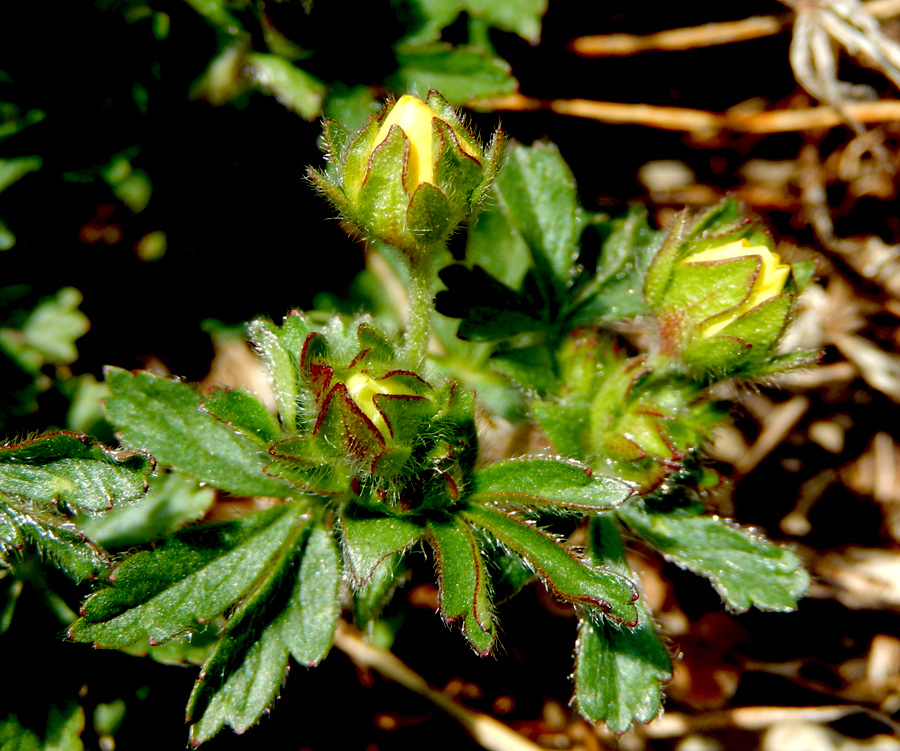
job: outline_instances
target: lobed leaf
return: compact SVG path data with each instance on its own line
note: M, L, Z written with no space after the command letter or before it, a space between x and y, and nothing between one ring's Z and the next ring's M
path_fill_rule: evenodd
M7 563L10 552L22 548L28 543L35 545L40 552L50 558L58 567L77 580L88 579L105 570L110 563L97 547L67 518L51 511L20 500L0 496L0 563Z
M91 513L108 510L117 501L133 501L143 496L147 488L147 477L154 468L154 460L142 452L114 450L92 441L88 437L66 432L57 432L18 443L0 446L0 493L49 504L57 502L68 507Z
M578 201L574 176L554 145L542 141L529 148L513 142L509 145L504 169L498 174L495 191L501 208L529 246L537 270L541 278L550 280L554 298L560 299L571 283L575 262L579 252L579 241L586 219Z
M478 99L512 93L518 89L518 83L512 75L510 66L505 60L478 47L470 46L455 46L439 42L419 45L404 45L396 49L398 69L387 81L388 85L397 90L422 91L437 89L453 104L464 105Z
M368 583L381 562L390 556L408 548L421 538L425 532L425 527L415 521L407 518L369 514L359 507L345 506L341 518L342 539L344 554L354 585L358 587Z
M257 438L266 444L279 440L282 436L277 420L259 400L256 396L240 389L214 389L201 404L203 410L225 423L231 428Z
M295 496L297 491L290 485L263 473L268 458L257 440L234 430L201 409L201 395L190 385L144 371L130 372L109 366L106 370L106 380L111 392L105 403L107 415L126 443L148 450L164 465L237 496L270 496L288 498Z
M787 611L796 608L798 600L809 586L809 576L795 553L735 524L715 516L701 516L696 509L678 509L664 513L634 503L619 508L617 513L630 530L641 537L664 556L678 565L708 578L730 608L743 612L753 606L763 610Z
M584 607L594 609L611 621L632 628L638 624L638 612L635 603L638 596L634 584L627 578L615 572L586 565L558 542L537 528L508 517L496 511L480 506L473 505L463 513L463 517L469 522L491 534L498 542L522 557L554 594L563 599Z
M462 618L462 628L473 649L482 656L489 654L494 640L494 628L489 580L478 544L470 528L458 516L445 523L431 522L428 528L438 567L441 605L441 615L448 624Z
M587 614L581 617L576 645L575 684L574 700L580 712L592 722L604 722L614 733L623 733L635 722L649 722L661 711L662 685L673 677L671 661L651 619L643 604L638 602L639 623L634 630L618 629ZM595 517L591 519L586 556L596 564L604 564L623 575L629 573L619 533L614 522L605 517Z
M73 625L69 635L73 640L91 642L104 647L124 647L140 642L155 644L164 642L222 613L243 597L270 568L272 559L308 520L303 515L306 507L299 502L285 504L229 522L188 528L159 543L152 549L131 556L115 569L113 585L94 594L85 602L82 618Z
M533 504L550 511L569 512L606 510L619 505L631 496L633 491L629 484L614 478L593 475L591 468L578 462L554 458L531 457L498 463L477 471L473 478L472 499L482 503L504 501L528 505Z

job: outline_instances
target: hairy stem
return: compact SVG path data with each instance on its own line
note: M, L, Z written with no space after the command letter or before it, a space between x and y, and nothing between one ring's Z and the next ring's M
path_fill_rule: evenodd
M434 310L434 259L437 253L425 253L416 263L410 263L409 282L409 311L404 349L405 358L412 367L417 367L427 354L431 331L431 317Z

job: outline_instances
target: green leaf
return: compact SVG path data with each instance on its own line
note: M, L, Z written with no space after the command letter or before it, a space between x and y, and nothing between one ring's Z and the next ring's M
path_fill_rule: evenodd
M32 543L56 565L78 581L88 579L105 570L109 563L98 548L85 537L68 518L54 513L49 509L37 507L30 503L0 496L0 563L7 563L11 552L22 548L28 543Z
M703 516L694 508L661 512L633 503L619 508L616 512L628 527L668 559L680 566L708 578L730 608L743 612L753 606L763 610L787 611L796 608L798 600L809 586L809 577L796 554L726 520L713 516Z
M480 99L514 93L518 88L518 83L511 73L511 68L505 60L479 47L471 46L453 46L443 43L436 42L422 45L403 45L396 50L399 69L386 81L391 88L401 91L427 91L431 89L439 90L447 100L456 105L464 105Z
M10 714L0 720L0 750L5 751L82 751L84 747L80 737L85 725L84 710L77 704L73 702L62 707L52 706L48 709L44 726L40 728L33 728L23 725L16 714Z
M198 721L191 731L193 742L204 742L226 723L240 733L256 722L274 699L286 675L289 653L304 665L311 666L318 663L330 649L339 608L340 561L330 531L321 525L315 525L300 539L307 525L302 519L254 586L251 596L244 600L226 624L225 635L204 667L192 693L187 716Z
M153 548L127 558L114 572L114 586L96 592L85 602L82 619L74 624L69 635L76 641L92 642L105 647L124 647L140 642L152 645L162 643L219 615L243 597L270 565L270 561L308 520L304 518L305 504L294 502L279 505L269 510L245 516L235 521L189 528L161 541Z
M494 626L489 581L479 547L471 530L460 518L456 517L446 523L431 522L428 527L438 566L441 603L441 615L448 624L461 618L463 630L473 649L482 656L489 654L494 640Z
M527 245L510 220L499 208L495 202L490 201L470 225L467 235L466 250L466 259L470 264L483 268L490 276L512 290L520 289L526 275L532 264L531 255Z
M403 580L407 569L403 559L403 553L395 553L384 560L375 569L369 582L355 592L353 601L354 619L357 626L363 628L380 616L381 612L390 600L394 590Z
M378 566L388 557L409 547L421 538L425 532L425 527L412 520L398 517L374 515L359 507L347 505L344 509L341 519L343 550L354 585L360 587L369 582Z
M623 733L635 722L649 722L661 711L662 685L673 677L669 657L643 604L638 601L639 623L633 631L614 628L587 615L581 618L576 646L575 687L575 702L580 712L592 722L604 722L614 733ZM619 532L614 522L605 517L595 517L591 520L587 555L594 564L604 564L624 575L630 573L625 559Z
M556 298L560 300L571 283L574 267L579 251L579 240L587 219L578 201L574 177L555 145L541 141L528 148L512 141L507 148L506 161L496 180L495 191L500 207L528 245L539 275L550 280Z
M541 19L547 8L546 0L462 0L413 0L410 4L416 9L421 17L421 26L412 38L418 41L431 41L439 38L441 30L452 24L461 12L466 12L473 18L503 30L514 32L532 44L537 44L540 37Z
M491 361L493 368L504 374L508 378L520 389L531 394L547 394L557 383L557 366L549 346L542 344L509 349L495 353Z
M543 332L547 327L540 317L540 308L528 295L515 291L488 275L481 267L468 268L460 264L453 264L440 271L440 279L448 288L438 293L436 301L438 311L445 316L462 319L457 336L470 341L491 341L520 335L527 332Z
M234 429L257 438L266 444L279 440L281 436L281 430L276 419L254 395L240 389L216 389L209 394L201 405L202 409Z
M88 437L66 432L48 434L23 442L0 447L0 493L49 504L53 503L90 513L104 511L112 507L116 501L133 501L143 496L147 488L147 477L154 468L154 459L141 452L115 450L91 441Z
M143 371L132 373L115 367L107 367L105 373L111 393L105 404L108 418L128 444L146 449L164 465L238 496L255 496L294 497L297 491L288 484L264 474L263 467L269 460L257 440L235 431L200 409L201 395L190 385Z
M552 512L602 511L618 506L631 496L633 491L629 484L614 478L593 475L592 470L584 464L570 460L531 457L498 463L477 471L473 479L472 498L480 503L491 502L510 502L516 504L535 505Z
M462 513L466 520L490 533L500 543L521 556L556 596L587 608L592 608L613 622L632 628L638 624L638 612L634 603L638 595L630 579L612 571L588 566L561 545L558 541L536 528L484 507L472 506Z
M569 319L572 326L587 326L637 315L647 312L643 297L643 278L661 242L661 233L649 228L645 210L632 209L625 217L613 220L608 227L601 226L597 229L609 230L609 234L603 243L599 264L593 279L578 293L575 308Z
M121 504L101 515L80 517L77 521L79 528L93 540L108 548L119 548L149 542L171 533L187 523L200 520L215 500L215 490L208 487L200 488L196 480L175 473L166 474L150 478L148 492L139 502L126 505Z
M252 52L246 55L247 74L260 89L273 96L283 105L307 120L313 120L320 116L324 97L327 89L324 83L294 65L284 58L273 54Z
M308 667L316 665L326 656L331 647L336 621L340 614L339 590L342 574L342 567L339 553L331 532L321 524L312 529L301 562L298 577L288 609L288 618L283 627L283 636L295 660Z
M89 330L89 320L77 309L83 298L78 290L68 287L60 290L53 296L43 300L36 306L20 329L0 329L0 347L27 372L38 375L45 364L64 365L73 363L78 357L74 342Z
M31 156L27 157L7 158L0 158L0 193L11 185L29 173L39 170L42 165L42 159L38 156Z

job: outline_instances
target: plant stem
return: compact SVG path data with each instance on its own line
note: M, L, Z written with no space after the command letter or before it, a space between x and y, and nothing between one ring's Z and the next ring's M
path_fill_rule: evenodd
M437 253L424 253L422 258L409 266L409 310L403 355L412 367L417 367L425 357L428 349L431 331L431 317L434 310L433 271L435 264L434 259Z

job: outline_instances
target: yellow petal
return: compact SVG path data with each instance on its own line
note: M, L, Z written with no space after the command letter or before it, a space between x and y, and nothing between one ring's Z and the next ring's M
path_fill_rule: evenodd
M411 194L420 183L434 183L434 159L432 145L432 122L436 115L422 100L410 95L404 95L396 103L381 126L375 140L376 146L382 143L388 136L391 127L396 124L403 130L407 137L410 149L407 167L406 185Z

